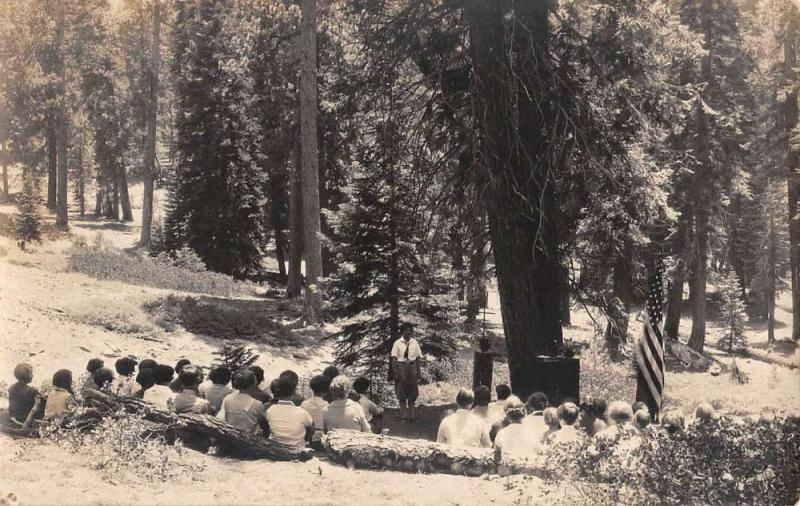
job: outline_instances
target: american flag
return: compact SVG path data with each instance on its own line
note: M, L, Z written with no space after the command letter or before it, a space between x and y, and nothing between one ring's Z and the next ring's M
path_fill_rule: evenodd
M657 260L650 270L648 285L648 295L642 335L636 346L635 353L637 368L637 399L646 403L654 420L658 420L658 415L661 409L665 377L663 328L662 324L664 291L663 286L663 264L662 260Z

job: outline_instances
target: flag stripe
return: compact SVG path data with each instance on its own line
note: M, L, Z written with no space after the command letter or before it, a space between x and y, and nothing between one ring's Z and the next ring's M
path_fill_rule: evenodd
M651 396L657 406L661 406L661 388L656 386L653 381L654 374L653 374L649 363L643 358L641 346L639 347L636 354L637 358L639 373L645 381L648 387Z
M655 362L655 366L659 371L663 371L664 367L663 358L663 347L659 341L654 342L653 336L654 332L653 327L650 322L646 322L645 333L645 345L647 347Z

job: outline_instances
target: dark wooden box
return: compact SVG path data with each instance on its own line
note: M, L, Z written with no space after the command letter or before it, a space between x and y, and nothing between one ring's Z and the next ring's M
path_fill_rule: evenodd
M531 393L538 391L544 392L548 397L550 404L554 406L559 404L566 398L580 399L579 395L580 371L579 359L562 357L533 357L525 370L512 373L511 380L513 393L525 401Z

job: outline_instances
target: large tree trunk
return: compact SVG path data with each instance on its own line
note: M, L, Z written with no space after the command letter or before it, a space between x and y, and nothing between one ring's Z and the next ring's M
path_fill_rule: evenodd
M85 403L99 410L101 414L112 413L120 408L129 413L142 413L145 420L166 426L167 431L171 433L187 433L214 438L219 446L225 449L226 454L240 458L277 460L282 461L299 460L304 461L310 459L314 453L308 449L297 450L261 437L245 433L213 416L190 414L177 414L157 409L139 399L111 396L93 390Z
M54 114L48 112L49 117L47 123L45 137L46 143L48 170L47 189L47 207L52 210L56 210L57 200L57 182L58 178L57 174L58 166L58 148Z
M692 296L692 325L690 337L688 343L689 347L699 352L703 352L706 330L706 300L707 272L709 221L707 210L700 204L694 213L695 227L694 241L695 245L690 280Z
M285 184L285 176L282 168L281 174L271 176L269 182L270 202L269 202L275 241L276 256L279 272L282 277L287 275L286 262L286 239L284 233L285 226L284 207L286 199Z
M77 155L76 168L77 177L75 182L76 186L76 196L78 200L80 217L83 218L85 215L85 170L83 158L83 153L84 143L82 138L78 147Z
M144 189L142 205L142 221L139 244L143 247L148 247L151 239L151 231L153 216L153 209L156 151L158 95L160 57L160 26L161 22L160 7L160 0L153 0L153 18L150 63L148 71L148 84L149 88L148 98L146 143L144 157L143 177Z
M768 331L768 343L773 343L775 340L775 305L777 281L777 240L775 226L775 219L772 205L768 203L769 207L769 216L768 245L767 265L768 265L766 298ZM771 196L771 191L767 194L769 199ZM771 189L771 185L767 188Z
M319 185L317 121L318 110L317 97L316 1L317 0L301 0L302 15L301 26L301 61L300 122L302 170L302 192L304 231L305 277L304 319L310 324L318 324L322 322L321 311L322 307L321 292L318 285L322 272Z
M122 221L133 221L132 209L128 190L127 177L127 173L124 158L121 154L117 168L117 186L119 193L120 202L122 213Z
M687 272L687 250L693 216L691 207L687 205L682 211L678 224L678 228L672 244L672 254L676 260L676 266L668 288L664 329L665 339L678 340L680 321L682 310L684 285Z
M491 237L493 245L512 388L515 384L527 386L526 378L532 376L532 358L538 355L556 356L562 344L559 241L555 218L554 169L546 152L549 140L547 129L552 123L550 104L541 98L549 88L547 53L549 2L529 2L515 6L515 17L519 24L514 31L517 35L514 74L519 81L516 86L526 91L518 93L516 111L509 95L512 84L506 66L504 16L507 11L507 2L472 0L465 4L472 42L476 117L483 142L481 161L492 175L488 195L488 211ZM517 112L517 124L513 125L514 112Z
M64 51L63 46L66 17L64 1L60 0L58 8L58 17L56 29L56 47L58 52L57 61L57 73L59 81L59 101L56 114L56 139L58 160L56 226L62 229L68 228L68 158L67 154L68 144L67 132L66 75Z
M286 295L289 299L297 297L301 294L302 286L302 264L303 248L302 185L302 175L300 167L300 154L301 148L298 138L295 149L295 163L293 164L292 187L289 203L289 226L290 230L288 282Z
M790 91L787 95L783 107L783 117L785 134L787 138L787 171L790 255L792 306L793 321L792 326L792 339L796 341L800 338L800 152L792 148L790 140L794 128L798 125L798 96L794 86L786 86ZM788 34L784 39L784 66L787 79L791 82L796 79L794 69L797 63L795 41L798 37Z
M545 476L544 458L527 463L506 461L498 465L494 462L492 449L462 448L420 439L410 439L378 435L370 433L341 430L332 430L322 440L329 458L350 468L360 468L390 470L412 473L433 473L475 476L499 473L506 474L521 473Z

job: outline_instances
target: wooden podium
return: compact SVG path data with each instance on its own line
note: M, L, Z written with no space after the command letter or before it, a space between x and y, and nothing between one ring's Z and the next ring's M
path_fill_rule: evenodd
M494 352L490 351L475 350L474 352L473 373L473 390L479 386L483 385L489 387L491 390L492 384L494 356Z

